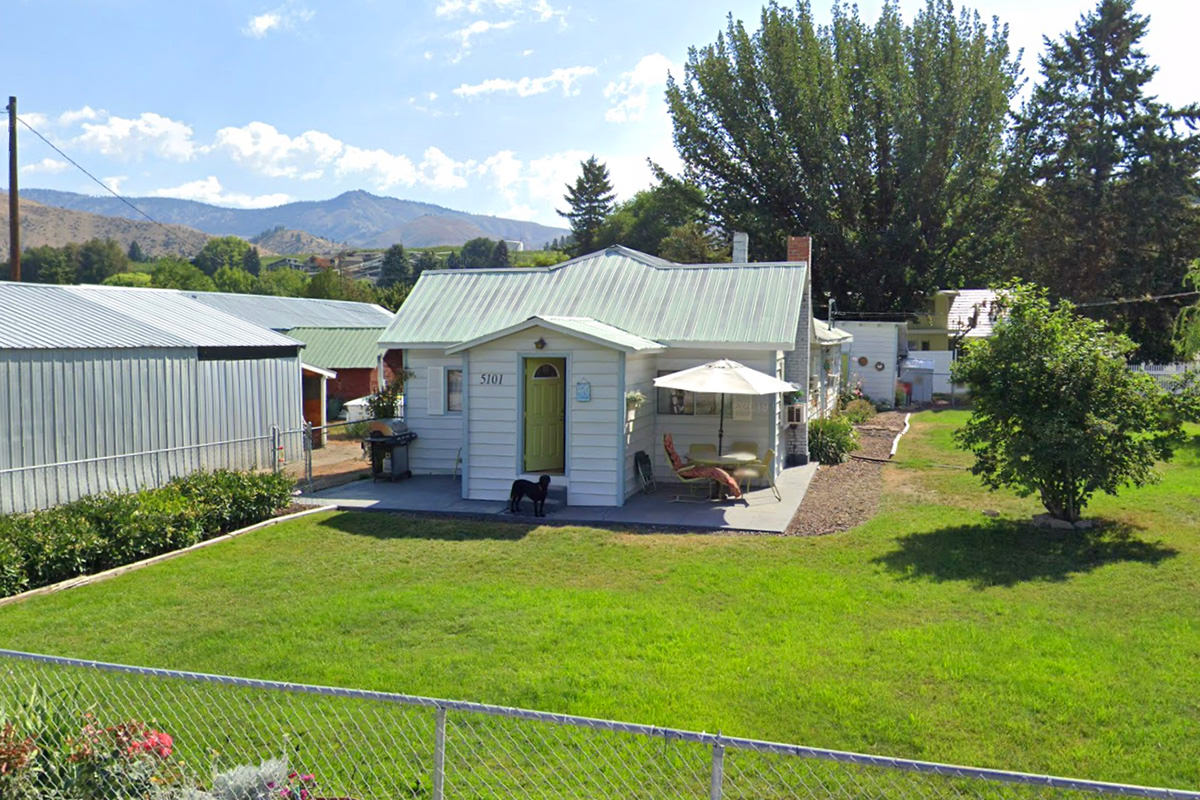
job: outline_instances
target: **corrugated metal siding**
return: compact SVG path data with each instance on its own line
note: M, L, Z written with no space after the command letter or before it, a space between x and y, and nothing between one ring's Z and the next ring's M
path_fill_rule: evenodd
M381 326L373 328L334 328L300 327L288 330L284 334L306 344L302 354L305 364L334 370L343 369L374 368L381 353L376 342L385 328Z
M349 301L208 292L181 292L185 296L205 305L236 317L275 330L285 330L298 327L385 327L393 320L393 314L377 304Z
M396 348L421 343L458 343L539 315L590 317L641 337L669 344L728 342L767 346L791 346L801 315L800 307L807 268L805 262L694 266L672 265L619 247L551 267L531 269L435 271L424 273L380 341Z
M86 459L269 434L271 426L300 427L299 358L198 362L194 348L144 348L140 349L90 349L0 350L0 469ZM0 474L0 514L56 505L96 492L136 490L203 467L266 468L272 463L269 438L255 443L202 448ZM289 458L300 457L300 433L288 440Z

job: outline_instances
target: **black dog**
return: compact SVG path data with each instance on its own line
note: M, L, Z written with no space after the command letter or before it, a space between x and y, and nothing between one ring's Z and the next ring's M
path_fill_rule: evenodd
M550 475L542 475L537 483L521 479L515 480L512 485L510 496L509 509L511 513L518 513L521 499L527 496L533 501L534 512L535 516L545 516L544 506L551 480Z

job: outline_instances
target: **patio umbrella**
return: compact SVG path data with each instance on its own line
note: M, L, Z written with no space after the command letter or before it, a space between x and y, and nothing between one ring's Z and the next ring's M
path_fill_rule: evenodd
M720 418L718 438L718 454L723 450L723 426L726 394L750 395L759 396L791 392L798 390L795 385L731 360L723 359L673 373L654 379L653 383L655 387L721 395Z

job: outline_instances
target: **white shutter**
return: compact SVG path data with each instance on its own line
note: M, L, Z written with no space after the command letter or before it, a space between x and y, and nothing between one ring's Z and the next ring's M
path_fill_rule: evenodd
M444 406L445 381L444 374L444 366L430 366L428 370L428 415L444 415L445 411Z

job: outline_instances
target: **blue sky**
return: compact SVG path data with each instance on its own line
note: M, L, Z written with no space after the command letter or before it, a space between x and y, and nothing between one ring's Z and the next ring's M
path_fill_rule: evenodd
M647 156L672 169L677 166L661 94L668 69L679 75L689 46L712 42L729 13L749 23L757 19L762 2L660 2L536 0L430 0L424 3L375 0L192 0L0 0L0 21L9 35L0 51L1 92L18 96L19 114L87 168L126 195L166 195L243 208L324 198L352 188L557 225L564 184L578 175L579 161L593 153L607 163L620 196L626 197L648 184ZM1153 90L1176 105L1199 99L1193 42L1200 6L1185 0L1140 0L1136 8L1153 19L1145 47L1160 69ZM1027 75L1034 75L1042 34L1059 35L1092 5L1082 0L981 0L967 5L1010 24L1013 49L1024 47ZM97 193L101 190L27 131L21 130L21 185ZM868 20L878 15L879 0L863 0L859 6ZM829 0L813 0L817 15L827 20ZM906 17L923 3L901 0Z

